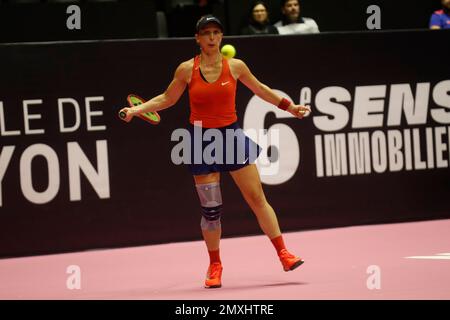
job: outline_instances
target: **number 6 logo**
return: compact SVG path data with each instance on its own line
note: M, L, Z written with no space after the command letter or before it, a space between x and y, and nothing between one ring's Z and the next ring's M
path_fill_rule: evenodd
M262 147L263 149L256 163L261 176L261 182L270 185L276 185L284 183L293 177L299 165L300 157L299 141L295 133L290 127L285 124L279 123L270 126L268 130L264 130L264 124L266 117L269 113L274 113L277 118L296 118L287 112L277 108L265 101L255 95L250 100L245 111L243 124L245 133ZM273 90L279 95L284 98L291 100L288 95L283 92L278 90ZM272 157L269 158L268 153L269 148L271 148ZM273 157L275 153L278 157Z

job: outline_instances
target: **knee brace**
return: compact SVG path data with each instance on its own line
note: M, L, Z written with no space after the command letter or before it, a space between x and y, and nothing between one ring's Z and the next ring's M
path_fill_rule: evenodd
M221 225L220 220L222 208L222 201L220 185L217 181L212 183L204 184L200 184L196 185L197 192L199 196L202 212L201 226L202 230L206 230L211 231L218 229Z

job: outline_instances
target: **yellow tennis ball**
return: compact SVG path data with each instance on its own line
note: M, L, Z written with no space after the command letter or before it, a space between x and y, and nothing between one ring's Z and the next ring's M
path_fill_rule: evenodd
M236 53L236 50L233 45L227 44L223 46L221 50L222 55L227 59L230 59L234 57Z

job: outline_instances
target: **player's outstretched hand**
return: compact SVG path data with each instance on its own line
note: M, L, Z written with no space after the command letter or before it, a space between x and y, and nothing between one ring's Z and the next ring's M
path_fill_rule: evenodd
M134 115L132 112L131 108L127 107L125 107L119 111L119 116L123 121L130 122Z
M287 110L289 112L296 117L300 119L302 119L309 116L311 112L311 108L309 106L295 105L291 104Z

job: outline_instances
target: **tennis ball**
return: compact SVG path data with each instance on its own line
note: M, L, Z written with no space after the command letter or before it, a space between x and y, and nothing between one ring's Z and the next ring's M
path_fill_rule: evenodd
M223 46L221 50L222 55L227 59L230 59L234 57L236 53L235 47L229 44L227 44Z

